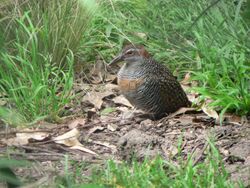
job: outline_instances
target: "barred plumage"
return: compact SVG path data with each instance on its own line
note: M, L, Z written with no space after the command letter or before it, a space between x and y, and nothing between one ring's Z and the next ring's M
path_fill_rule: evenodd
M148 113L152 114L156 117L162 117L163 115L177 111L180 107L186 107L190 105L186 95L181 86L176 79L172 74L164 65L160 64L153 60L144 48L145 47L139 46L130 45L125 47L121 54L110 63L112 64L121 61L126 61L118 73L118 85L119 85L123 95L137 108L141 109Z

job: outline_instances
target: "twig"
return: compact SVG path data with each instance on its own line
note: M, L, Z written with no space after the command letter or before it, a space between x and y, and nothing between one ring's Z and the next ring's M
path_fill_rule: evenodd
M64 157L65 155L58 153L28 153L29 156L43 156L41 157L46 156L57 156Z
M59 155L44 155L40 153L38 155L34 155L34 153L29 154L31 155L27 155L25 156L27 160L40 161L57 161L62 160L63 157ZM41 157L42 156L44 157Z
M191 154L192 157L196 149L200 146L204 144L205 143L201 143L197 145L192 149Z
M14 134L19 133L28 133L43 132L52 132L52 130L46 129L41 129L39 130L25 130L15 131L17 130L13 131L10 131L0 132L0 135Z
M185 139L183 144L182 145L180 149L181 149L181 152L183 150L187 143L187 139Z
M202 156L208 146L209 143L207 142L204 146L201 152L194 162L193 161L193 166L194 166L198 163Z
M19 146L19 147L24 149L36 151L45 152L44 154L45 154L48 153L46 154L57 155L63 156L65 155L55 152L51 151L47 149L35 147L29 146Z

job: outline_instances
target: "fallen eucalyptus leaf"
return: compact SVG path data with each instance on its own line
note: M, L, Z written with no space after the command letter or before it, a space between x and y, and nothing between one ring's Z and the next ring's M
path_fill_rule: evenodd
M97 155L98 154L84 147L83 146L78 140L79 135L80 135L79 131L75 128L70 131L53 139L56 142L54 143L62 144L66 146L70 147L70 149L74 149L79 150L95 155Z
M113 94L115 94L111 91L107 91L101 92L92 91L88 93L87 93L85 97L84 96L84 100L86 100L93 104L97 109L100 109L103 103L103 98L104 98Z
M26 145L28 144L30 139L35 139L33 140L41 141L48 137L50 133L44 132L40 131L42 132L38 132L22 133L16 133L16 137L7 139L2 139L2 142L8 145L9 146L15 146Z
M130 107L132 108L133 106L131 104L124 96L120 95L114 98L113 99L113 100L115 104L120 104L125 106Z
M74 129L75 128L79 125L84 126L86 122L86 119L80 118L74 120L67 126L71 129Z
M219 123L219 118L220 120L218 113L214 110L213 109L208 107L204 105L202 107L203 112L210 117L214 118L216 123Z

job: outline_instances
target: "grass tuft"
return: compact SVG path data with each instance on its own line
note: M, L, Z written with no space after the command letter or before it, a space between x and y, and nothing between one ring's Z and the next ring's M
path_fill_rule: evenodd
M194 165L192 157L188 157L188 160L183 160L180 156L176 162L167 161L158 156L152 160L145 160L142 162L138 162L134 159L131 163L123 162L116 163L113 159L106 162L105 166L98 167L92 172L92 176L88 177L84 176L80 173L83 165L77 164L78 168L74 167L74 172L68 170L68 164L65 171L67 172L65 179L58 179L57 184L61 187L69 187L67 186L76 187L127 187L131 188L148 187L156 188L157 187L212 187L225 188L238 186L239 187L243 187L242 182L232 182L229 180L229 176L225 169L220 155L212 141L208 141L208 148L205 153L205 160L195 165ZM81 181L76 181L77 179Z
M182 161L178 161L178 165L167 161L160 158L157 158L151 161L147 160L141 163L134 161L130 164L122 161L122 164L118 164L111 160L107 162L105 170L100 170L92 177L92 181L101 185L113 187L129 187L133 188L140 187L234 187L234 184L228 180L228 175L221 161L220 155L218 151L210 141L210 149L207 154L205 161L194 166L191 158L188 159L187 162ZM238 186L241 186L240 182Z
M50 1L29 0L27 1L5 1L0 3L1 12L0 17L1 34L0 41L2 48L0 52L0 94L4 93L6 102L8 100L8 108L17 110L24 118L28 122L43 118L53 121L57 120L61 113L64 107L71 99L70 95L73 83L73 69L75 58L78 52L84 34L93 16L94 11L97 7L94 1L80 0L82 1L75 0L71 1L67 0L59 1L60 0Z

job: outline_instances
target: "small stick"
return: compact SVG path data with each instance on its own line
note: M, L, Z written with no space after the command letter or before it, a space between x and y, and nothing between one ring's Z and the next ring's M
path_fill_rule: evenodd
M18 146L21 148L31 150L37 151L44 152L48 154L56 155L65 156L62 154L51 151L47 149L35 147L29 146Z
M200 154L196 159L193 164L194 167L197 163L198 163L202 156L208 146L208 141L204 146Z
M10 131L0 132L0 135L14 134L19 133L28 133L43 132L52 132L52 130L45 129L41 129L39 130L25 130L15 131L17 130L13 131Z
M187 143L187 140L185 139L183 144L182 145L180 149L181 149L181 152L183 150Z

